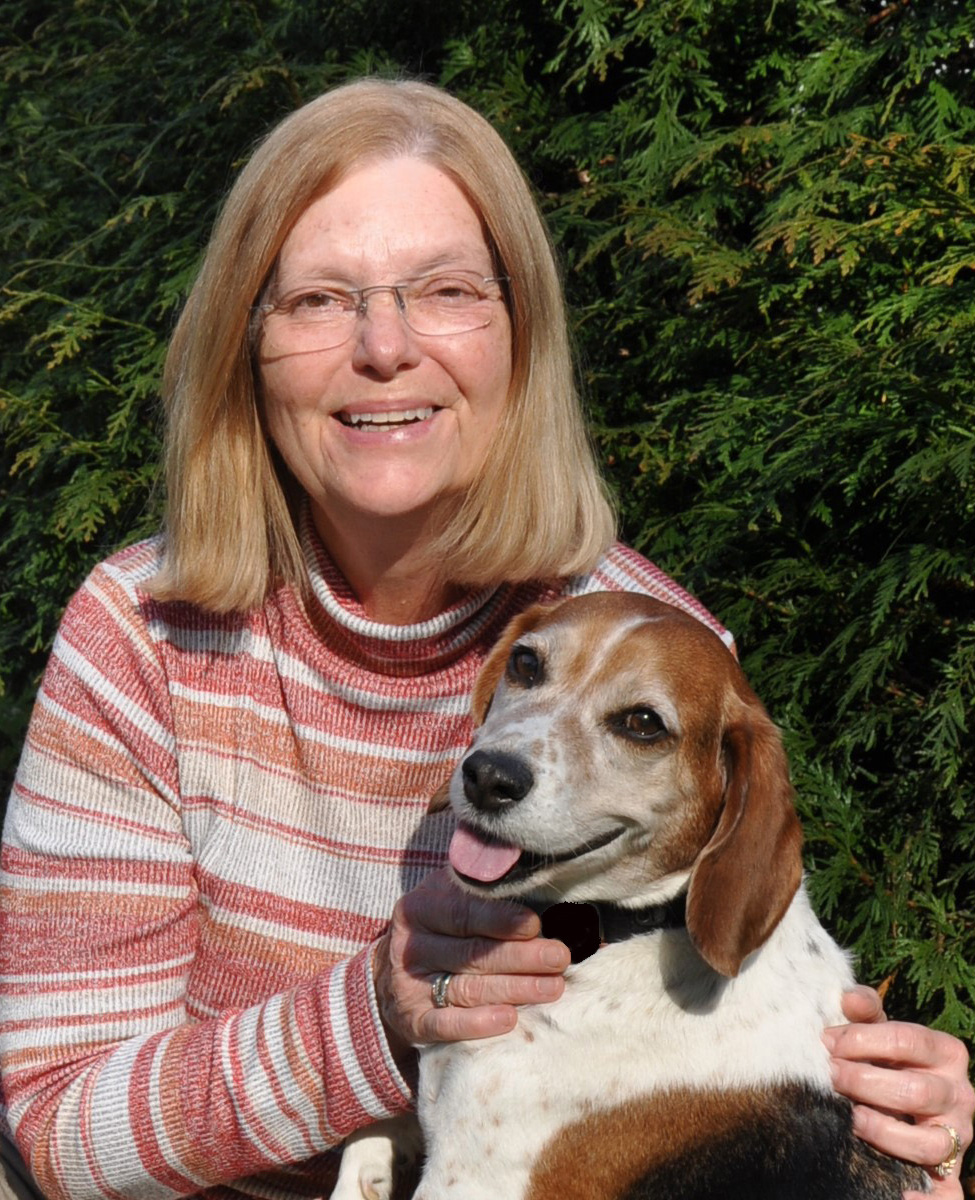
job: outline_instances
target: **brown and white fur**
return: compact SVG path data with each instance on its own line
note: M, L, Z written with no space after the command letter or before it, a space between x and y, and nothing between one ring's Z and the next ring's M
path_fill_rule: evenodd
M485 665L474 692L477 738L451 780L450 800L466 839L516 845L526 853L499 879L457 878L476 894L527 901L540 910L557 901L588 901L641 910L686 893L686 921L610 943L566 971L566 992L557 1003L521 1009L516 1029L502 1038L422 1047L418 1107L427 1156L416 1200L707 1200L898 1200L907 1185L926 1190L927 1176L876 1153L852 1135L849 1103L833 1093L821 1030L842 1021L840 994L854 982L847 958L817 921L802 885L801 837L779 735L730 652L702 623L647 596L604 593L529 610L514 622ZM349 1141L333 1200L384 1199L391 1194L392 1147L381 1124Z

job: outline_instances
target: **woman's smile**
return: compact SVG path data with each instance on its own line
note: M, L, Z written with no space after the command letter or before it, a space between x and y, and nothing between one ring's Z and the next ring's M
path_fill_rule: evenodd
M360 430L369 430L385 432L430 420L438 410L431 406L421 408L410 408L370 412L341 410L337 415L342 424Z

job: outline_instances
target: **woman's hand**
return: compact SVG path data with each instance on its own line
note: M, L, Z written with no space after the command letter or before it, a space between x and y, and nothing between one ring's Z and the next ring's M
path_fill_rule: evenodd
M878 993L862 986L844 995L843 1009L852 1024L827 1030L823 1035L831 1055L835 1088L854 1102L854 1130L875 1148L928 1168L934 1181L931 1195L941 1200L962 1200L960 1177L962 1157L973 1136L972 1118L975 1096L967 1075L968 1055L964 1045L952 1036L916 1024L886 1021ZM950 1156L951 1140L945 1126L955 1129L961 1146L951 1175L941 1180L934 1169ZM922 1193L908 1192L905 1200L923 1200Z
M516 1006L556 1000L564 989L563 973L571 958L564 943L539 937L540 919L529 909L507 902L480 898L459 890L446 868L432 874L396 904L390 928L379 943L373 967L380 1010L394 1053L406 1045L488 1037L511 1031L517 1020ZM441 971L452 973L446 993L447 1007L434 1007L432 984Z

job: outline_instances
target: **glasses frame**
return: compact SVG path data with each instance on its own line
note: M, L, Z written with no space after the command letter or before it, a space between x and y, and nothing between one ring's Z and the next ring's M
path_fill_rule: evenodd
M464 330L450 330L434 333L417 330L409 320L404 292L426 281L455 276L464 276L483 284L498 284L502 293L498 297L484 296L484 300L508 304L507 286L510 282L510 275L482 277L475 272L461 271L450 272L444 271L427 273L412 280L397 283L369 285L361 288L345 287L333 289L353 298L355 305L347 332L338 340L316 348L321 349L333 349L343 345L353 337L358 320L368 315L368 298L376 292L392 292L401 318L414 335L421 337L440 337L459 336L486 328L493 322L493 314L483 323ZM265 301L252 306L252 315L259 324L260 331L266 334L264 323L266 317L275 313L286 312L290 302ZM315 322L309 322L308 327L315 328Z

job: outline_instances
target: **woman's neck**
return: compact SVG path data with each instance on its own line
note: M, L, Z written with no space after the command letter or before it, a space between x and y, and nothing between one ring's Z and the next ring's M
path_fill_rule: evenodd
M372 517L367 521L338 519L313 506L312 515L316 530L333 561L355 594L368 618L379 623L397 625L415 624L433 618L459 598L463 589L445 582L429 551L432 536L429 516L405 517L383 520Z

